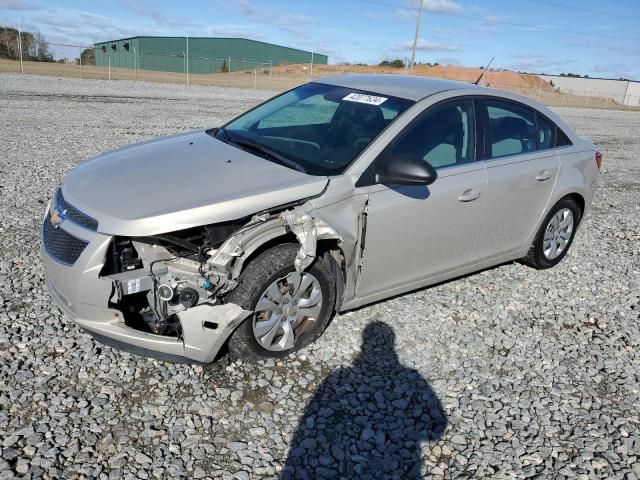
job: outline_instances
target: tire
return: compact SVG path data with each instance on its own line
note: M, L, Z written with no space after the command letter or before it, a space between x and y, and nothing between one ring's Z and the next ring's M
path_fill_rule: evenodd
M280 244L262 253L250 262L240 277L238 286L227 296L226 301L237 304L247 310L257 310L237 327L231 336L228 344L229 352L233 357L247 361L256 362L272 358L282 358L312 343L322 334L329 322L334 311L336 296L335 281L325 260L319 257L302 274L297 274L294 267L294 261L300 246L296 244ZM308 283L312 282L302 297L297 298L291 293L295 288L294 283L300 277L300 290ZM321 296L320 304L306 308L301 305L306 302L310 304L317 298L318 290ZM259 300L264 305L278 306L275 310L257 309ZM270 328L272 323L278 330L273 338L269 337L274 330ZM291 332L294 332L294 345L290 346ZM304 317L306 313L314 313L313 316ZM265 329L269 330L264 336ZM254 334L254 327L258 333ZM277 317L281 319L273 321Z
M550 268L558 264L564 257L572 244L576 231L581 219L582 213L581 209L577 203L571 197L565 197L553 206L545 218L540 227L526 257L522 258L522 262L536 269L543 269ZM558 231L557 227L549 231L550 225L558 215L559 218L563 218L568 210L571 214L572 218L571 233L565 232L563 236L559 233L554 238L554 232ZM560 245L566 240L566 244L560 249ZM564 222L556 222L556 225L562 225ZM552 249L555 241L556 251ZM547 241L544 240L546 235Z

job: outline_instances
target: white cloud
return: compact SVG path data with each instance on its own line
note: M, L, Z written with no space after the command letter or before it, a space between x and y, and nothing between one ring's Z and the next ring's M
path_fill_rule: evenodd
M278 20L277 25L280 29L288 32L297 35L308 36L308 29L309 25L313 23L313 19L311 17L304 15L296 15L288 14L283 16Z
M417 51L426 52L443 52L456 51L461 50L459 46L442 42L428 42L422 38L417 41L416 49ZM413 41L408 41L396 45L395 50L400 51L404 51L413 49Z
M407 21L415 22L415 21L417 14L417 10L399 9L392 14L392 16L400 20Z
M640 49L630 45L625 46L621 45L615 45L617 46L607 48L609 51L613 53L625 56L640 56Z
M434 13L460 13L464 11L464 7L460 4L456 2L449 0L427 0L424 2L424 6L427 11Z
M460 13L464 11L464 6L451 0L425 0L424 5L425 12L450 14L455 13ZM419 8L419 0L412 0L406 8L397 9L391 16L400 20L415 22Z
M77 10L49 10L32 16L29 22L36 30L40 30L50 44L58 43L63 44L90 45L97 41L128 36L135 31L134 26L128 29L113 18Z
M261 27L261 22L211 24L207 23L199 23L189 20L181 21L178 17L170 18L159 13L147 13L144 9L145 3L138 1L135 10L138 15L148 18L148 22L141 22L135 17L129 21L123 22L113 17L101 15L81 10L65 9L48 9L31 13L23 22L24 29L42 32L55 53L60 50L55 44L86 46L91 45L96 42L141 35L175 36L192 35L240 37L259 39L265 39L260 31Z
M276 28L298 38L303 37L308 37L308 26L314 23L314 19L308 15L291 13L274 7L258 5L251 0L238 0L234 3L224 3L223 6L240 15L264 24L268 22L275 23Z
M197 27L197 31L203 36L237 37L244 38L250 38L256 40L262 40L265 38L263 34L259 32L260 26L255 24L211 24Z
M592 67L592 70L597 76L609 78L619 78L634 79L636 80L640 78L640 70L633 71L628 64L620 62L610 62L612 63L601 64L597 64Z
M522 30L527 31L536 31L553 29L557 28L555 26L547 24L535 24L537 25L533 25L526 27L522 27Z
M179 27L183 28L192 24L192 20L183 16L169 15L164 15L157 7L157 5L153 5L144 0L119 0L118 3L122 8L135 13L150 20L157 25Z
M539 71L551 69L554 67L568 67L572 62L563 61L539 55L530 55L518 58L516 61L508 65L508 68L514 70L535 71Z
M263 16L265 10L256 6L252 1L248 0L238 0L237 5L241 13L246 16L259 17Z
M504 22L507 18L507 17L499 15L488 15L484 16L484 21L488 24L492 25L497 23Z
M43 7L37 4L30 2L26 0L0 0L0 10L13 11L28 11L41 10Z

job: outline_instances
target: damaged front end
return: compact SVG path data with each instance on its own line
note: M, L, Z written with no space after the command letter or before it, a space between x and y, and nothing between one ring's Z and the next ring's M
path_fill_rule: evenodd
M126 327L142 334L171 339L184 345L184 356L199 361L207 362L212 360L232 332L252 311L225 301L227 294L237 286L244 266L260 249L281 239L300 242L300 248L295 260L295 270L302 271L312 264L317 254L318 240L330 239L340 241L339 233L304 209L304 205L287 209L261 213L239 220L147 237L112 237L100 275L104 279L113 282L108 307L121 312Z

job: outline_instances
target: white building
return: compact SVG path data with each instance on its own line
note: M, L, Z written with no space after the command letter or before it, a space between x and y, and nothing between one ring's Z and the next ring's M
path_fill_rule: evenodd
M551 75L538 75L546 81L554 83L552 84L561 90L578 95L607 98L607 97L619 104L634 106L640 106L640 82L636 81L593 78L570 77Z

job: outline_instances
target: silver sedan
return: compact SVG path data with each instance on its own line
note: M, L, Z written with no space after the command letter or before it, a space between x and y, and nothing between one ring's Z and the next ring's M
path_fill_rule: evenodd
M352 75L314 81L277 96L217 128L189 132L135 144L102 155L73 169L52 196L42 228L42 249L48 289L59 307L72 319L106 344L169 360L211 362L226 344L233 355L252 361L287 355L318 339L334 314L517 258L537 269L552 267L564 258L590 205L602 158L591 141L578 135L555 113L523 96L458 82L394 75Z

